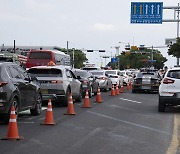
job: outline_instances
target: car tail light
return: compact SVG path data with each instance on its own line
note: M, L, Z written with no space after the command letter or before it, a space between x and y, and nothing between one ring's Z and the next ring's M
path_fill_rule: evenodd
M98 79L105 80L106 80L106 77L101 77Z
M166 77L163 81L164 84L171 84L175 82L174 80L167 78Z
M51 83L54 84L59 83L63 83L63 81L59 80L52 80Z
M8 83L6 82L0 82L0 87L2 87L6 85Z
M87 84L88 82L89 81L85 80L84 79L83 84Z

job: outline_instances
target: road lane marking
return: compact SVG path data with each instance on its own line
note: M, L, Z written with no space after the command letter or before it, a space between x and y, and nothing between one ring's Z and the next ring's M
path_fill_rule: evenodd
M25 124L33 124L35 122L18 122L16 123Z
M78 148L82 146L82 144L84 144L88 139L96 134L102 130L102 128L97 128L91 132L86 136L84 137L76 143L73 145L72 144L72 148Z
M86 111L89 113L93 113L92 114L100 116L106 118L116 121L124 123L138 127L139 127L150 130L156 132L168 135L172 135L170 133L166 132L156 129L146 126L134 123L128 121L122 120L112 117L101 114L94 112L90 111Z
M139 104L143 102L140 102L136 101L123 98L119 98L122 100L129 101L130 102L134 102Z
M180 122L179 117L180 119L179 115L175 114L174 117L174 126L173 133L170 145L168 149L166 154L175 154L177 151L179 143L178 138L179 134L178 133L178 129L180 125Z

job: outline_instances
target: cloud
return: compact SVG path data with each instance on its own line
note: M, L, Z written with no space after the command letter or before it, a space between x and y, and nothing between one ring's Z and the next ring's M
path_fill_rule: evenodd
M116 28L111 24L106 24L96 23L95 25L94 23L94 27L96 30L103 31L112 31Z

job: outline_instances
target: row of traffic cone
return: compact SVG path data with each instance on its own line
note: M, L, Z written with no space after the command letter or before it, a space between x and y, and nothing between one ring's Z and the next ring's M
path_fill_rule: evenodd
M120 89L119 89L117 84L116 83L116 88L114 88L114 85L112 85L111 92L110 96L115 96L121 94L119 93L124 93L125 92L124 89L123 85L120 86ZM131 90L132 88L132 83L130 82L131 83L127 83L127 87L126 88L127 90Z
M7 137L1 138L3 140L20 140L24 138L20 136L19 136L17 124L17 121L16 117L15 110L14 106L12 106L10 116L9 122L8 129ZM48 101L48 105L45 117L44 123L41 124L43 125L55 125L54 118L53 119L52 103L50 98ZM67 112L66 115L75 115L73 103L72 94L70 93L68 104ZM84 105L81 107L86 108L91 108L89 97L88 91L87 89L84 101ZM104 101L101 98L100 90L98 87L98 90L95 102L97 103L101 103Z

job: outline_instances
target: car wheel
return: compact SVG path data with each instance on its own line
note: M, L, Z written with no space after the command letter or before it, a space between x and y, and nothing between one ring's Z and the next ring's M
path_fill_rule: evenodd
M40 115L42 110L42 97L39 91L38 94L36 96L36 101L35 108L34 109L30 109L31 115Z
M164 100L163 100L161 96L159 96L158 110L160 112L165 112L166 104Z
M91 98L93 94L93 89L91 85L89 92L89 98Z
M82 88L80 88L79 93L79 95L77 99L76 100L77 102L81 102L82 100Z
M68 106L68 104L70 93L71 92L69 88L68 88L66 92L66 94L63 101L63 106L66 107Z

